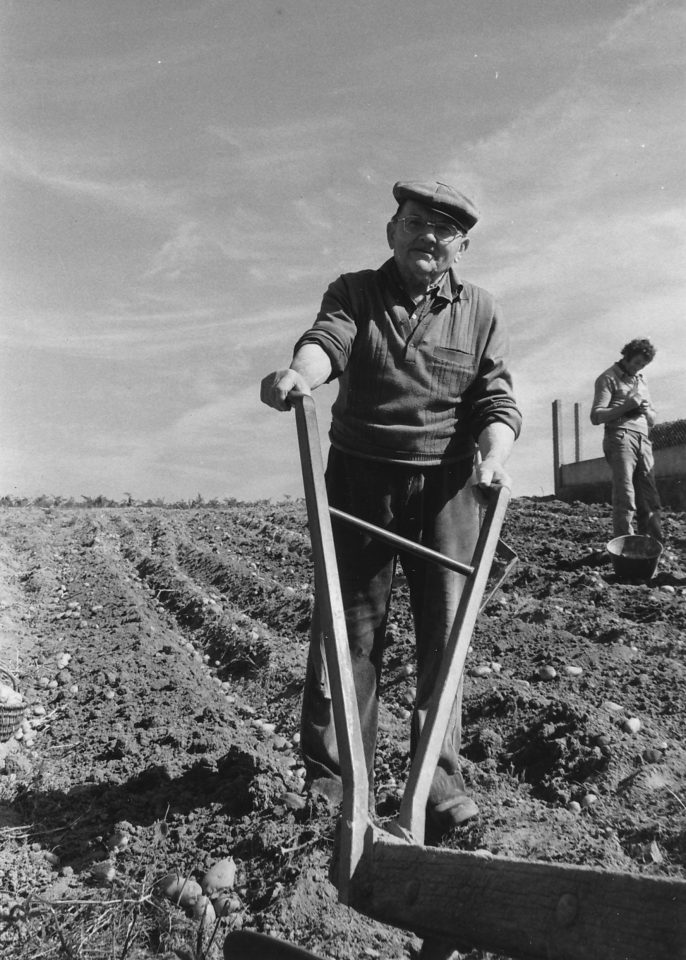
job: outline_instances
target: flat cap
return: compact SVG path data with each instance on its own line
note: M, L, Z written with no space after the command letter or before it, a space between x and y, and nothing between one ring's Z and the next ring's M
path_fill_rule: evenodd
M466 231L472 228L477 222L479 218L479 211L471 200L451 186L438 181L398 181L393 188L393 196L399 204L407 200L412 200L426 205L431 209L450 218Z

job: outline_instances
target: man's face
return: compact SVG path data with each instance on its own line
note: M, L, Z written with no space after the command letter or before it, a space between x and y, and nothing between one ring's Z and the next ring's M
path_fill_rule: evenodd
M438 279L461 255L468 247L469 239L459 234L453 241L440 242L430 226L417 232L407 233L401 223L391 221L387 227L387 238L400 272L408 288L424 289ZM424 222L454 224L449 218L412 199L404 202L399 212L398 217L418 217Z
M642 353L632 354L631 358L625 358L624 363L625 368L630 375L634 376L648 364L649 362L648 358Z

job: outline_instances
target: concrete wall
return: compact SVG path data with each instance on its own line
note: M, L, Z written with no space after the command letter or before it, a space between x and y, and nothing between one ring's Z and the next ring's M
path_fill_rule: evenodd
M575 500L583 502L611 502L611 470L603 457L559 465L559 482L556 494L560 499L568 501ZM686 444L655 450L655 474L663 506L678 510L686 510Z

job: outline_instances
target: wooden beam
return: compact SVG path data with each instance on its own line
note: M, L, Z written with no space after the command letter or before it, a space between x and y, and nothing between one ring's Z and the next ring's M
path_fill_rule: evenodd
M605 871L597 868L504 858L404 843L380 830L375 830L370 861L366 862L366 879L363 898L353 901L355 908L376 920L413 931L418 936L454 944L455 949L466 951L476 948L505 954L513 960L686 960L686 881Z

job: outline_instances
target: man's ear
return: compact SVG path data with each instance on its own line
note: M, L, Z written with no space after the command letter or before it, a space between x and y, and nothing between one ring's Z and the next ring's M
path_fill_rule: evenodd
M466 252L468 248L470 243L470 239L468 237L464 237L461 242L454 259L456 261L461 258L462 254Z
M395 232L398 226L395 221L388 221L386 228L387 241L390 248L394 250L394 242Z

